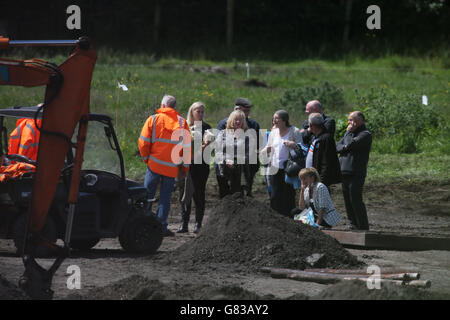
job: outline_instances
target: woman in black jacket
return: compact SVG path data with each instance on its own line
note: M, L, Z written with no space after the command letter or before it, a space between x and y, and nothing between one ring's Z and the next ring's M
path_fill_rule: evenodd
M205 208L205 202L206 184L210 170L209 163L206 163L202 156L200 164L197 156L194 152L202 153L204 149L210 142L209 140L205 141L203 140L206 130L211 129L211 126L207 123L203 121L205 106L202 102L194 102L189 109L187 117L187 122L191 130L193 145L195 139L202 139L202 145L201 150L196 150L193 146L192 151L192 163L187 177L182 181L180 181L180 194L181 214L182 220L178 232L181 233L188 232L188 226L191 210L191 201L193 197L195 204L195 218L194 233L197 233L201 229Z

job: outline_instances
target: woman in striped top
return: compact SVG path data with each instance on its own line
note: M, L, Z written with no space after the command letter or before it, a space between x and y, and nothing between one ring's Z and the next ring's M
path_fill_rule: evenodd
M314 167L302 169L299 174L299 177L301 181L301 187L299 201L299 208L302 210L308 207L312 207L315 214L316 224L323 227L330 228L338 223L341 218L332 201L327 187L322 183L320 181L320 176Z

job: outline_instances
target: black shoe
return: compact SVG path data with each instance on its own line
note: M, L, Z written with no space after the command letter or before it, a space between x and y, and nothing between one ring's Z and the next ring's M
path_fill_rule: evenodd
M181 223L178 229L177 233L187 233L188 231L188 224L186 223Z
M175 232L174 234L171 230L167 229L166 230L163 234L164 237L171 237L175 236Z
M194 231L192 232L197 233L200 231L201 227L201 223L195 223L194 227Z

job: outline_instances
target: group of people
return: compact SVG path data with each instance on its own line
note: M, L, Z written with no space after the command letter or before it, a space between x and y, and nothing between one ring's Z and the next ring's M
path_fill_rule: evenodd
M312 208L316 225L329 228L339 223L340 216L333 204L330 194L330 185L341 183L350 229L369 230L366 208L362 196L372 138L371 134L366 128L364 115L358 110L348 115L348 125L345 135L336 143L334 139L336 125L334 120L323 113L322 105L316 99L307 103L305 109L308 118L300 128L291 125L287 110L278 110L273 114L271 132L264 134L257 121L248 117L253 104L246 98L237 98L233 110L228 117L220 121L216 130L204 121L205 105L201 102L195 102L189 109L186 119L177 111L175 97L166 94L162 100L160 108L146 120L138 140L141 157L147 165L145 183L150 199L154 198L159 183L161 184L157 215L163 225L165 237L175 235L167 227L171 196L177 180L180 192L181 222L177 232L188 232L192 199L195 203L195 234L200 230L205 210L206 185L210 171L210 162L205 152L212 149L214 153L214 169L218 184L220 198L237 192L252 197L252 187L256 173L263 167L269 192L271 208L283 215L292 217L304 209ZM300 155L302 159L300 171L293 176L286 170L287 162ZM297 189L299 193L299 202L295 203Z

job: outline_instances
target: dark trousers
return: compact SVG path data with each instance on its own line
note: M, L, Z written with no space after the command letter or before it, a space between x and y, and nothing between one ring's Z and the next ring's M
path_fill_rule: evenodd
M342 175L342 187L345 204L347 215L351 225L356 226L357 229L364 230L369 230L368 216L367 215L366 207L363 201L362 195L364 182L365 182L365 177L350 175Z
M259 162L256 164L250 164L243 167L245 182L246 180L246 186L247 194L248 196L252 196L252 188L254 180L254 178L259 169L260 165Z
M270 205L272 209L283 215L290 217L292 209L295 208L295 191L291 184L287 184L285 181L285 174L284 170L280 169L275 175L269 175L269 178L271 186Z
M209 165L200 164L196 165L194 164L190 166L190 171L189 173L191 176L193 187L193 193L192 198L195 204L195 221L201 224L204 216L206 198L205 200L206 190L206 185L208 178L210 170ZM182 219L183 223L188 224L190 217L191 209L192 205L192 201L189 201L186 206L186 210L182 212ZM180 195L182 195L182 191Z
M237 192L242 192L241 179L242 172L244 168L244 165L234 165L233 169L225 165L221 165L221 169L216 165L216 175L218 183L219 189L219 195L221 199L227 195L236 193ZM220 174L220 169L223 170L223 174Z

